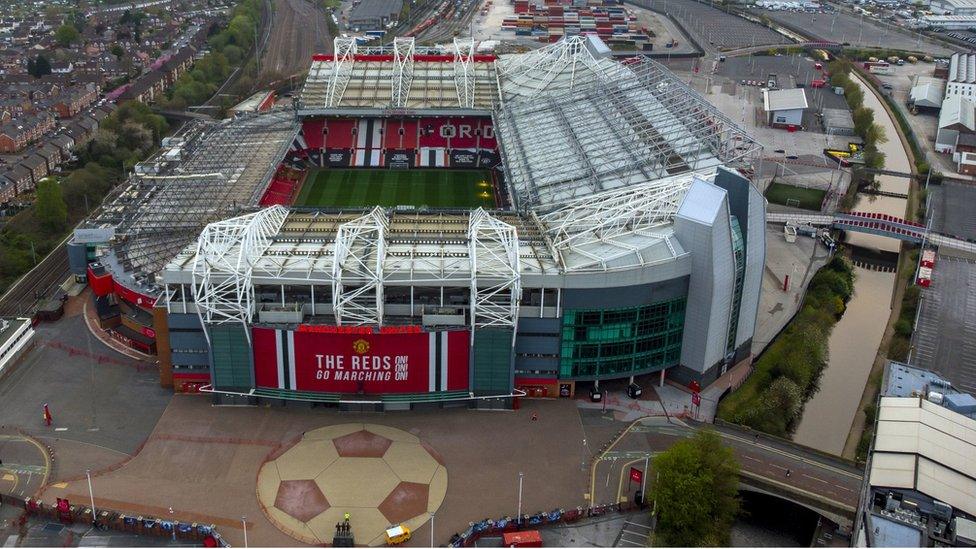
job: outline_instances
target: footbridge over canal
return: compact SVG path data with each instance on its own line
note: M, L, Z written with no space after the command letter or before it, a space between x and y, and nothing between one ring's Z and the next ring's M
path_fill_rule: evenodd
M930 231L923 225L887 214L860 212L838 212L834 214L819 214L767 213L767 223L775 223L821 227L830 227L841 230L871 234L893 238L918 244L924 241L935 246L970 253L976 253L976 242Z

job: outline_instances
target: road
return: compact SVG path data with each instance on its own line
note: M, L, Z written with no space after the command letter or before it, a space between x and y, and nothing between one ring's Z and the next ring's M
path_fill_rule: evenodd
M285 77L306 71L310 64L313 53L331 53L333 40L328 27L326 17L329 17L318 3L307 0L276 0L273 5L271 28L267 46L262 54L261 65L262 72L274 76Z
M713 426L722 438L724 443L733 449L739 461L743 473L825 498L844 506L856 507L862 480L862 472L849 463L788 442L730 427ZM644 458L666 450L681 439L693 436L696 426L662 417L654 417L638 421L619 441L606 452L593 470L591 485L594 503L613 503L623 498L632 499L634 493L639 487L629 481L630 468L643 469Z

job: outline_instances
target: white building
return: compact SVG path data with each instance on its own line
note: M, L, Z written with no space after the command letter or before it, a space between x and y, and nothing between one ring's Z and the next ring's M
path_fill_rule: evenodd
M976 105L972 100L957 95L946 97L943 102L939 120L935 146L936 152L951 154L956 152L958 142L961 135L976 133Z
M804 89L800 88L793 89L767 90L763 92L764 109L767 115L767 122L770 126L779 127L788 127L793 126L798 128L802 126L803 112L808 108L808 104Z
M920 18L917 24L909 23L910 28L924 27L922 28L936 28L949 31L958 30L967 30L972 27L976 26L976 15L928 15Z
M938 15L946 15L967 16L976 15L976 0L931 0L929 10Z
M5 374L9 366L15 362L33 343L34 331L30 320L25 318L9 318L0 320L0 378Z
M966 54L954 53L950 59L948 75L948 80L946 85L945 98L955 95L965 97L971 100L976 99L976 54Z
M918 108L938 109L941 108L945 93L946 82L941 79L933 77L920 75L916 77L912 87L909 93L909 103Z

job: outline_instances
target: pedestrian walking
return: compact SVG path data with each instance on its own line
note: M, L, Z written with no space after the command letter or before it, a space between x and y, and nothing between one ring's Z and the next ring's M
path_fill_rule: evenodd
M786 477L788 477L788 479L791 475L791 469L787 468L786 471Z

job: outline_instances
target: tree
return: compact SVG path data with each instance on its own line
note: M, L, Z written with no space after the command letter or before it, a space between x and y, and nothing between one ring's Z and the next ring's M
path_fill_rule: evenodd
M28 73L35 78L39 78L46 75L51 74L52 71L50 61L43 55L39 55L35 60L28 60Z
M125 52L124 48L120 44L116 43L111 48L110 52L120 60L124 56Z
M58 233L64 228L67 218L67 207L62 195L62 191L58 182L53 178L45 178L40 181L36 188L35 215L45 229L52 233Z
M737 493L739 466L731 449L723 445L719 436L714 431L702 429L691 439L681 441L653 459L653 468L655 475L651 484L651 494L655 501L658 515L657 529L654 534L654 545L675 546L729 546L731 527L739 509Z
M66 24L58 28L55 33L55 39L60 46L65 47L69 46L78 40L80 35L77 29L74 25Z

